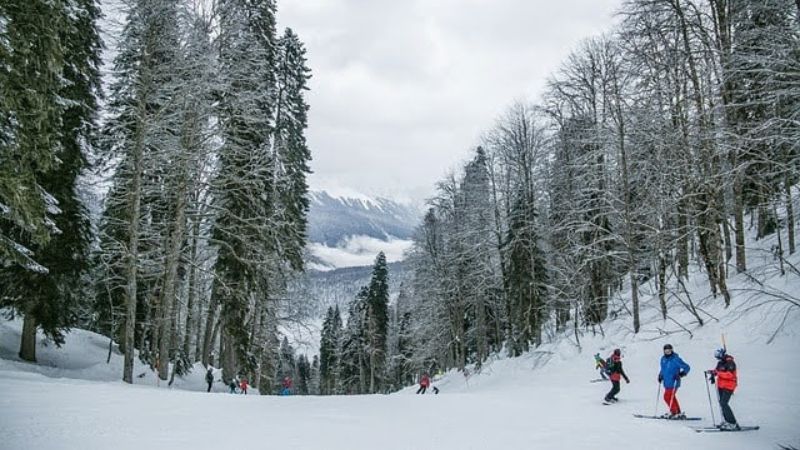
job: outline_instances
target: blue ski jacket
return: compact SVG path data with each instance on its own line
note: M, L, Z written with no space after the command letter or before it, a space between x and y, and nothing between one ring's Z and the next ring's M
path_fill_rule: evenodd
M690 372L690 366L682 360L678 354L673 352L670 356L663 355L660 362L660 368L659 379L663 380L664 389L670 389L680 387L680 375L682 372L684 376Z

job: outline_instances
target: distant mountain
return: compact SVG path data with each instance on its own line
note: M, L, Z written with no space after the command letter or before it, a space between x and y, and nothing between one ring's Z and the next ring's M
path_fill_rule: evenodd
M383 251L390 262L402 260L404 251L410 247L412 234L422 218L422 211L415 206L384 198L373 198L361 195L343 196L336 196L324 191L315 191L310 193L310 201L307 262L310 268L323 270L370 265L379 251Z
M386 198L352 197L343 197L333 196L325 191L315 191L310 193L311 204L309 214L309 241L332 247L343 244L350 236L364 236L384 241L395 239L407 240L411 238L414 230L422 217L421 209Z

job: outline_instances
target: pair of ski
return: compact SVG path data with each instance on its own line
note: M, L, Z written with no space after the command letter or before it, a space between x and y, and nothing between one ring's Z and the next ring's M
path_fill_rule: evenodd
M751 431L758 430L761 426L740 426L739 430L733 430L723 429L716 427L689 427L698 432L730 432ZM661 416L634 414L634 417L648 419L656 419L680 421L698 421L703 419L700 417L686 417L678 419L672 419L668 417Z

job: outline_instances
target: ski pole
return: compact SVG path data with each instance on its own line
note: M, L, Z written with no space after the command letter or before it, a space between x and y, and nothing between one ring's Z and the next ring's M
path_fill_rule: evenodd
M661 382L658 382L658 387L656 399L654 409L654 416L655 416L659 415L657 414L658 406L661 394Z
M706 384L708 399L712 417L712 422L715 428L717 426L715 417L714 410L710 394L709 381L708 376L706 379ZM708 372L705 373L708 374Z

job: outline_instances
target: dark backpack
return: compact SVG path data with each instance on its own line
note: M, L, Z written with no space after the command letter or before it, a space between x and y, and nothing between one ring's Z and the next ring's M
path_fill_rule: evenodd
M605 361L604 369L607 375L608 374L609 375L616 371L617 367L617 363L613 360L613 356L609 356Z

